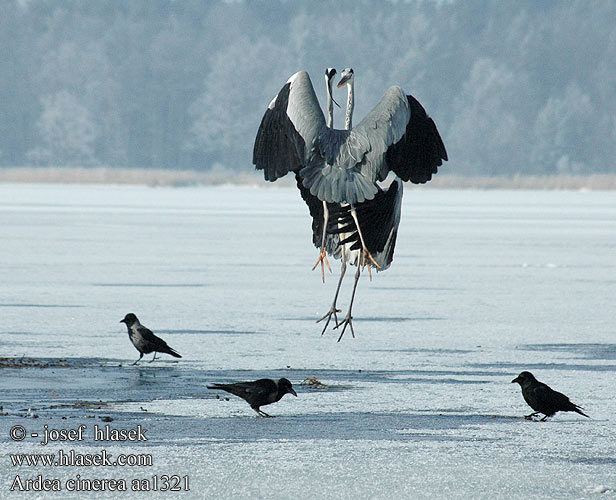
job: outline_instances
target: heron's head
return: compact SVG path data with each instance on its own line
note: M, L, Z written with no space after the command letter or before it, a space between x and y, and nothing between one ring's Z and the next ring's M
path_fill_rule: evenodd
M536 382L536 378L531 373L527 371L522 371L516 378L511 381L511 383L516 383L516 382L521 386L527 385Z
M133 324L138 321L138 319L135 314L131 313L128 313L120 322L125 324L129 327Z
M340 106L335 100L333 97L332 92L332 87L333 79L337 72L335 68L326 68L325 73L326 87L327 85L328 94L331 99L336 106L340 108Z
M278 389L284 394L288 393L292 394L297 397L297 395L295 391L292 386L292 384L289 380L285 378L281 378L278 382Z
M352 68L346 68L342 71L341 75L341 79L338 84L337 87L339 88L346 84L352 84L353 82L354 77L354 73Z

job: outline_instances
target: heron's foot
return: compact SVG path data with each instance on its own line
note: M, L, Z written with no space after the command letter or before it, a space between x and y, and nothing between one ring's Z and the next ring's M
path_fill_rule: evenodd
M342 322L337 324L334 328L334 330L342 326L342 331L338 339L338 342L340 342L344 334L347 327L347 326L350 327L351 333L353 338L355 338L354 331L352 323L352 317L350 313L350 311Z
M331 320L332 315L334 316L335 324L336 322L336 327L338 326L337 313L341 312L341 310L336 308L333 304L328 313L327 313L322 317L318 320L316 322L318 323L324 320L324 319L328 319L327 320L324 327L322 331L322 335L323 335L327 328Z
M331 273L332 271L326 255L326 250L322 249L316 262L312 269L313 271L319 264L320 262L321 266L323 284L325 282L324 273L324 266L326 265L330 272Z
M368 249L364 247L362 256L361 260L361 264L362 270L368 265L368 271L370 280L372 280L371 270L372 264L379 269L382 267L375 261Z

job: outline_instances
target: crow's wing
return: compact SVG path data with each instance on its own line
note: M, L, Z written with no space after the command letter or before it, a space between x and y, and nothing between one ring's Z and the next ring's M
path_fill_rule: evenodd
M207 387L211 388L224 390L228 392L244 399L251 404L259 403L264 404L262 401L266 401L269 393L278 389L274 381L267 379L260 379L260 380L248 382L241 382L230 384L214 384Z

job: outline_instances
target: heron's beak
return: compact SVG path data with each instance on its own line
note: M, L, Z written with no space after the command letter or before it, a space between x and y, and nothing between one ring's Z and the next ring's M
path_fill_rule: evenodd
M345 75L340 81L337 85L337 88L339 88L341 87L349 80L350 76L351 75Z
M297 396L297 394L293 388L290 388L289 391L289 393L293 394L296 398Z

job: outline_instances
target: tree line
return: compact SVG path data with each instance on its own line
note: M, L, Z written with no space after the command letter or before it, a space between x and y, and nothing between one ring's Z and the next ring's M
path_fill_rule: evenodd
M577 174L615 172L616 128L616 39L612 25L616 15L616 3L599 1L541 2L427 1L258 0L250 1L150 0L92 2L85 0L0 0L0 166L99 166L183 169L207 169L217 164L235 170L251 168L252 143L263 112L290 75L301 68L309 71L319 98L324 103L323 72L327 66L354 68L356 77L356 115L359 119L375 105L388 87L397 83L420 100L435 120L449 152L451 172L468 175ZM346 95L341 88L334 96L343 104ZM343 111L336 111L337 125L343 122Z

